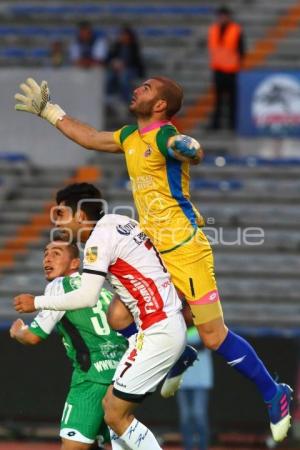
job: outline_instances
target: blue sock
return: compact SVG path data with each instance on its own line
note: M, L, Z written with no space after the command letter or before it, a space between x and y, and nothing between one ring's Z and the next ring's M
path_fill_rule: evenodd
M131 336L137 333L137 328L135 322L132 322L129 326L125 328L120 330L116 330L116 331L124 336L124 337L128 339Z
M230 366L235 368L236 370L249 379L254 382L263 397L264 401L269 401L277 394L277 384L273 379L251 345L244 339L229 330L228 334L223 342L216 352L224 358Z

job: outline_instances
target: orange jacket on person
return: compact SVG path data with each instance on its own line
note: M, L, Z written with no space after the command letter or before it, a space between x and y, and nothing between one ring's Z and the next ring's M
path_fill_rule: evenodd
M213 24L209 29L208 36L208 46L210 57L210 67L214 70L230 73L235 73L239 71L241 66L241 57L239 49L239 44L242 31L240 26L234 22L230 22L221 36L221 25L217 24Z

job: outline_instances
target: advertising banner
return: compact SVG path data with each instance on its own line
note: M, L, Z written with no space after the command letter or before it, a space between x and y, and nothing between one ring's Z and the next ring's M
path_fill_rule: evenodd
M241 72L238 81L238 121L237 126L238 134L242 136L265 137L276 137L280 138L289 137L300 137L300 71L277 71L265 70L263 71L255 71Z

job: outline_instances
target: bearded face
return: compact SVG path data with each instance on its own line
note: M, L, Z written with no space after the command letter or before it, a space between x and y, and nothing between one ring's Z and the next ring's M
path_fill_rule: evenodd
M157 80L151 79L145 82L134 90L129 108L130 112L134 114L137 117L146 119L152 117L154 107L161 97L160 92L160 84Z
M158 100L157 96L156 98L148 99L138 98L130 103L129 110L132 113L137 117L145 118L146 119L151 117L153 112L153 108L156 103Z

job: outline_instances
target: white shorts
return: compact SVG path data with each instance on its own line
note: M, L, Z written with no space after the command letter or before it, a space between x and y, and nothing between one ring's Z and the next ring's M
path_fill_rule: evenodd
M186 344L186 325L181 312L160 322L137 334L135 339L129 340L129 348L123 356L116 370L114 377L114 395L125 400L138 402L142 401L147 393L154 392L159 382L163 379L182 353Z

